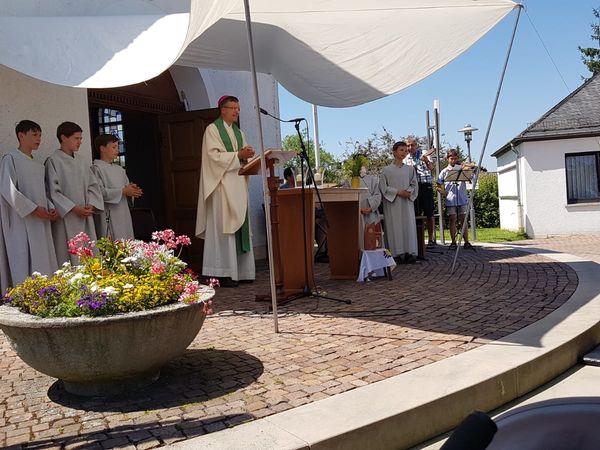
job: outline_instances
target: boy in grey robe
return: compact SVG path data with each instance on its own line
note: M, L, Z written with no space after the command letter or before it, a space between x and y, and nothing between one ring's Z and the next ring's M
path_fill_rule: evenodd
M57 214L47 196L44 181L44 166L33 159L32 152L38 149L41 141L41 127L33 121L23 120L17 124L15 131L19 142L19 147L5 154L0 161L0 296L8 289L18 284L35 271L49 276L58 269L51 231L51 222L57 218Z
M122 239L134 239L134 234L131 215L127 198L137 198L142 195L142 191L135 183L130 183L125 171L122 167L112 163L119 154L119 138L109 134L102 134L96 137L94 144L95 159L92 166L92 170L97 178L102 192L104 203L104 211L94 216L97 236L102 237L110 236L113 240Z
M364 248L364 232L366 224L375 224L381 221L378 209L382 200L382 196L379 187L379 180L377 176L368 174L368 168L363 166L360 173L361 187L366 187L368 192L361 193L360 200L360 230L359 245L362 251Z
M383 197L385 239L389 249L397 262L416 263L417 247L417 239L415 213L413 204L418 194L418 184L415 169L402 163L408 152L406 142L401 141L395 143L392 149L395 161L390 165L385 167L380 177L380 187Z
M72 122L63 122L57 129L57 137L60 143L60 149L56 150L45 162L46 172L46 182L50 197L60 217L52 225L52 231L58 264L69 261L73 264L79 264L78 257L68 253L68 241L80 232L85 232L92 240L96 240L95 227L93 217L94 212L103 210L104 204L100 187L88 163L76 155L82 141L82 128Z

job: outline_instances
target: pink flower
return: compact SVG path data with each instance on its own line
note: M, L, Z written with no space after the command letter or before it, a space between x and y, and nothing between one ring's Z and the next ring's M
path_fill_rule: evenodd
M166 268L165 264L161 262L153 262L153 263L150 269L151 273L155 274L159 274L164 272Z
M94 244L86 233L80 232L68 241L68 253L79 256L80 258L91 257L93 256L93 252L92 248Z
M212 288L215 288L220 286L219 280L216 278L208 278L207 281L208 286Z

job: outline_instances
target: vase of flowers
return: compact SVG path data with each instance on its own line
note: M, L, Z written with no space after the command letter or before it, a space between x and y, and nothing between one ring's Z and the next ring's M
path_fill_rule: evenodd
M214 295L215 280L209 280L209 285L202 285L174 251L190 243L188 236L176 236L172 229L153 233L153 242L131 240L113 241L104 237L93 243L83 232L69 241L69 252L79 256L80 264L75 266L67 263L50 277L36 273L5 293L0 308L0 327L21 359L38 371L62 380L67 391L80 395L113 395L149 384L158 378L161 366L183 353L198 333L207 314L211 313L211 300Z
M346 172L350 178L350 184L352 188L360 188L361 184L360 177L362 167L367 165L368 161L367 156L360 154L354 154L349 158L345 161L344 166Z

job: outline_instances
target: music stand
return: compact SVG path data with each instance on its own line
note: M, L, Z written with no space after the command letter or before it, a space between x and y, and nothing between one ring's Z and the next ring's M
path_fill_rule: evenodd
M452 185L455 191L455 195L457 195L456 191L458 187L459 183L466 182L472 183L472 179L475 170L475 166L467 166L461 165L460 169L456 170L451 170L446 173L444 177L444 182L452 183ZM459 240L458 241L459 245L461 241L465 224L461 223L461 228L460 233L458 233ZM457 210L457 219L460 217ZM467 219L465 216L465 222Z

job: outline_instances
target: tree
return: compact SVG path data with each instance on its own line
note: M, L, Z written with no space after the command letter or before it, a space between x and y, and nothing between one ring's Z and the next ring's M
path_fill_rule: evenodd
M598 47L590 47L584 48L580 46L578 48L581 54L582 60L589 70L594 74L600 73L600 9L593 9L593 13L598 23L592 23L591 26L592 32L591 39L598 42Z
M338 183L341 179L341 163L337 160L335 156L320 146L320 166L325 169L325 173L324 182L329 183ZM297 134L292 134L284 137L282 144L284 150L294 151L299 152L301 149L300 140ZM311 139L307 139L306 133L303 133L303 140L305 144L311 168L315 169L314 144ZM296 173L299 173L299 158L294 158L286 163L285 167L292 167Z
M380 173L384 167L390 164L393 160L391 149L395 140L389 131L384 128L382 134L373 133L364 143L350 139L345 144L345 150L343 156L344 160L350 159L357 155L363 155L368 158L370 171L374 174Z

